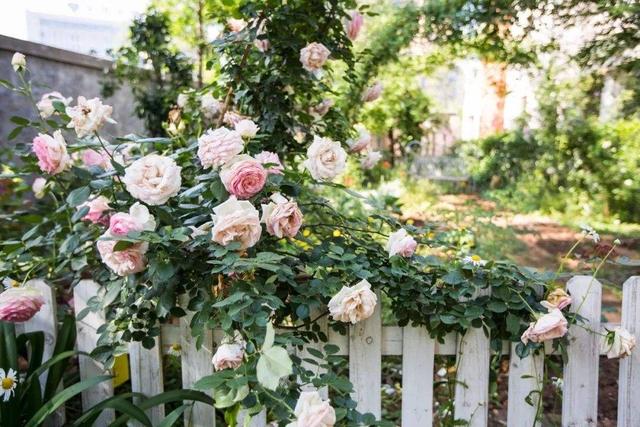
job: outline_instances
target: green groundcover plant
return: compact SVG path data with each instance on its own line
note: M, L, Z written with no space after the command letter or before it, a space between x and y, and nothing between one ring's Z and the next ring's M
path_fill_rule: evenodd
M191 332L199 346L213 328L226 334L212 358L216 372L195 384L203 390L214 389L214 402L232 426L240 409L252 416L266 409L268 420L291 426L368 425L385 422L357 411L350 383L344 373L344 362L319 325L319 320L329 317L329 327L346 334L348 325L368 319L384 294L399 325L425 326L440 341L449 332L463 333L470 327L482 328L492 339L518 341L520 357L541 349L543 340L554 340L556 347L566 346L567 325L579 316L562 314L569 296L561 293L543 302L544 295L556 288L553 278L504 262L483 260L474 255L457 252L434 227L402 224L396 215L378 209L353 190L337 182L338 175L366 149L346 140L355 133L342 113L322 101L331 90L333 61L348 69L356 62L350 48L360 16L352 2L249 2L242 10L246 21L234 23L215 45L224 60L221 79L210 87L181 94L167 124L170 137L145 138L133 135L106 138L102 127L111 120L112 108L98 99L78 98L74 105L52 93L36 103L32 98L26 58L16 53L13 63L20 84L1 83L31 100L39 119L14 117L15 154L22 162L2 176L15 182L15 196L26 200L4 212L0 274L16 285L0 294L0 321L26 321L41 305L26 281L38 277L61 289L90 278L105 291L89 301L89 310L104 310L108 321L97 331L102 335L92 356L110 365L116 355L126 352L126 342L137 341L151 348L162 324L189 315ZM351 197L361 208L350 211L336 201ZM30 142L21 138L22 129L35 129L39 134ZM291 349L307 349L310 356L304 363ZM327 386L331 400L324 400L316 390ZM308 368L309 362L323 368L320 373ZM321 351L307 345L321 342Z

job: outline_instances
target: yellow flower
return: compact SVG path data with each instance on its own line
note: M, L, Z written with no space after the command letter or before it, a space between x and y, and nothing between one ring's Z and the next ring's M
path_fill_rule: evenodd
M406 222L406 224L411 225L415 224L414 223L414 220L412 219L408 219Z
M304 229L303 232L303 236L305 237L309 237L311 235L311 231L308 229Z
M336 229L336 230L333 231L333 237L337 238L341 236L342 235L341 231Z

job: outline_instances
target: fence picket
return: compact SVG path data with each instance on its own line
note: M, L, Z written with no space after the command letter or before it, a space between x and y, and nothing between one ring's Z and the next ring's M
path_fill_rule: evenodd
M542 353L532 354L522 359L516 354L515 350L517 343L512 343L511 348L508 391L508 406L507 423L508 427L525 427L540 426L540 424L536 419L537 406L540 398L540 394L531 392L536 390L540 390L543 379L544 359ZM529 396L533 404L532 406L524 400Z
M640 419L640 406L635 399L640 389L640 353L637 348L630 355L620 360L619 375L618 414L618 427L635 427ZM631 333L638 337L640 333L640 276L635 276L628 279L623 286L622 313L622 327L627 329Z
M99 337L95 330L106 322L102 313L91 312L82 319L76 321L77 333L77 349L88 353L96 348ZM74 309L77 316L86 307L88 300L99 293L101 289L99 284L92 280L81 280L74 288ZM105 381L82 393L82 406L85 411L89 408L113 396L113 382ZM101 364L88 357L79 357L79 367L81 380L104 374L105 370ZM105 426L114 420L115 414L114 410L108 409L102 412L99 418L95 421L94 426L99 427Z
M349 327L349 367L350 379L354 387L354 399L357 403L357 410L363 413L371 413L379 420L381 415L381 384L382 332L380 295L378 293L378 303L372 316Z
M435 341L430 338L426 328L405 326L403 332L402 387L402 427L428 427L432 426L433 410L433 389L432 384L433 376Z
M468 421L468 427L486 427L488 422L489 382L490 348L490 339L485 334L482 328L470 328L464 335L458 337L456 350L457 378L455 390L455 418ZM476 297L490 294L491 289L485 289L477 292Z
M132 391L142 393L147 396L152 396L164 392L164 379L162 365L162 356L160 338L156 336L155 341L155 346L151 349L145 349L140 342L134 342L129 344L129 349L130 375ZM160 424L165 417L164 405L157 405L146 412L154 426Z
M211 361L214 349L214 341L212 331L206 331L202 346L199 350L196 347L196 340L191 334L191 330L189 326L193 313L191 313L187 316L180 318L181 344L182 387L186 389L191 388L195 382L204 377L214 373L213 365ZM195 427L215 427L215 409L210 406L200 402L196 402L190 410L185 411L185 425ZM208 393L212 396L212 390Z
M590 331L600 331L601 302L601 284L591 276L574 276L567 284L567 288L573 299L571 311L575 312L579 310L579 314L585 318L585 324L580 326L575 325L570 328L569 332L568 361L564 367L563 403L562 408L562 427L581 427L596 426L597 419L598 376L600 345L599 336Z

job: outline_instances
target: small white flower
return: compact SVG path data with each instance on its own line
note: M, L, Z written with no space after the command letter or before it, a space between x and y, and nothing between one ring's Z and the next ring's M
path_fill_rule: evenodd
M5 402L9 400L11 396L15 393L15 389L17 385L17 373L14 369L10 368L6 373L4 369L0 368L0 391L3 395L3 401Z
M235 131L239 133L243 138L251 139L257 134L260 128L251 120L247 119L243 119L235 124Z
M558 391L562 391L563 389L563 378L553 377L551 379L552 384Z
M174 343L169 347L168 354L178 357L182 354L181 353L182 348L180 344Z
M482 266L486 265L487 261L482 259L480 256L476 255L473 255L469 256L465 256L462 261L468 264L472 264L474 266Z
M445 377L447 374L447 370L443 367L437 371L437 375L440 377Z
M594 243L598 243L600 241L600 237L599 235L593 228L588 225L581 225L582 233L586 238L593 240Z
M47 184L47 180L41 177L37 177L32 184L32 190L36 198L39 199L43 198L45 194L45 188Z
M15 52L12 58L11 64L16 72L24 70L26 67L26 56L19 52Z

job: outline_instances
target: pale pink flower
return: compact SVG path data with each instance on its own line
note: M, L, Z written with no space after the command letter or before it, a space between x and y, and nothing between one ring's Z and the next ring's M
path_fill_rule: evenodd
M117 240L97 240L97 248L100 254L102 261L115 273L120 276L125 276L143 271L145 270L147 261L145 255L148 249L148 242L142 242L136 243L120 251L115 251L114 248L118 242ZM100 238L112 239L116 237L107 232Z
M239 342L221 344L216 351L212 359L212 363L216 371L227 369L236 369L242 364L244 357L244 353L245 343L243 341Z
M125 170L125 174L122 180L128 192L134 197L150 205L161 205L167 202L168 199L178 194L181 186L181 167L177 166L175 161L169 157L156 154L149 154L135 161Z
M26 67L26 59L25 55L19 52L15 52L12 58L11 64L13 68L16 72L24 70Z
M347 141L349 147L349 151L353 153L358 153L367 150L372 140L372 136L364 126L360 125L356 125L356 129L358 130L358 136L356 139Z
M244 138L250 139L254 137L258 132L260 128L251 120L247 119L242 119L235 124L235 130Z
M377 165L382 158L382 154L378 151L369 151L360 159L361 167L366 170L371 169Z
M322 102L315 106L316 107L311 108L310 113L317 119L321 118L328 113L328 112L334 104L334 101L331 99L324 99Z
M40 309L45 303L44 297L38 289L28 286L12 287L3 291L0 295L0 320L8 322L24 322L30 320Z
M87 149L82 152L82 161L84 166L88 167L95 166L107 170L112 167L111 162L109 155L105 150L100 148L98 151L91 149Z
M208 168L221 166L243 151L244 147L244 142L242 137L237 131L229 129L225 127L221 127L215 130L208 130L198 138L198 150L197 154L203 167Z
M254 40L254 45L259 51L264 53L265 52L270 48L270 43L268 39L258 39L258 38Z
M525 345L530 341L537 343L562 337L568 332L568 323L562 313L559 309L548 306L549 312L543 315L537 320L535 322L531 322L529 328L521 335L521 340Z
M115 214L110 217L109 228L110 233L115 236L125 236L132 231L154 231L156 224L154 217L149 212L148 208L137 202L130 207L129 213L120 212Z
M332 141L331 139L314 136L314 140L307 150L307 159L302 163L309 171L313 178L317 180L331 180L343 172L346 166L346 161L347 155L345 151L341 146L339 142Z
M384 88L382 82L378 81L371 86L366 89L362 95L362 102L371 102L379 98Z
M41 177L37 177L32 184L32 190L36 198L39 199L43 198L45 193L45 188L47 183L46 179L45 179Z
M322 43L312 42L300 51L300 61L305 69L311 72L316 71L322 68L331 53Z
M247 25L247 23L244 19L240 19L231 18L227 20L227 25L232 32L239 32L243 30Z
M262 190L266 182L267 172L261 162L248 155L240 155L235 157L225 164L220 172L220 177L224 186L229 193L240 199L247 199L252 197Z
M84 96L79 96L77 100L77 105L73 107L66 107L66 113L71 119L67 127L74 128L78 137L81 138L97 131L106 123L117 123L111 117L112 111L112 107L101 103L103 102L98 98L94 98L87 100Z
M221 245L226 246L233 242L239 242L241 251L253 246L260 240L262 229L260 224L259 213L251 203L247 201L238 201L235 196L231 196L228 200L213 209L214 213L212 219L214 224L211 230L212 236L212 240Z
M103 196L99 196L83 203L77 207L77 210L81 210L84 206L89 207L89 210L82 219L86 221L89 221L95 224L103 222L106 212L112 208L109 205L109 200Z
M287 427L333 427L336 422L336 416L334 408L330 404L329 400L323 400L317 391L303 391L300 395L295 407L294 412L296 418L293 422L288 424Z
M66 142L61 134L60 129L54 132L53 137L45 134L38 134L33 141L32 149L38 159L38 164L41 170L52 175L59 174L71 166L71 159L67 152Z
M201 96L200 103L203 114L207 119L212 119L219 115L223 107L223 103L213 97L211 94L208 93Z
M66 108L72 100L72 98L66 98L59 92L55 91L53 92L43 94L40 100L36 105L36 106L40 113L40 116L45 119L50 117L55 113L55 109L53 103L55 101L61 102Z
M266 228L268 233L279 238L288 237L294 238L302 225L303 216L296 202L286 198L279 193L275 193L269 198L273 201L271 203L262 205L262 217L261 222L266 223Z
M390 235L386 246L386 250L388 251L390 257L395 255L399 255L403 257L408 257L412 256L416 249L417 243L413 237L409 235L405 229L401 228L395 232Z
M284 167L281 162L277 153L267 151L263 151L254 157L258 161L264 166L269 174L276 174L280 175L283 174Z
M360 32L362 26L364 22L364 16L357 11L352 11L350 15L350 19L345 26L345 31L348 38L353 41L356 40Z
M352 287L343 286L341 290L330 300L328 306L330 313L334 320L345 322L349 322L354 324L371 316L374 312L377 301L377 296L371 289L370 283L365 278Z
M608 359L617 358L623 358L631 355L636 345L636 337L627 330L621 327L617 327L612 331L613 337L610 341L608 335L602 344L602 349L607 355Z

